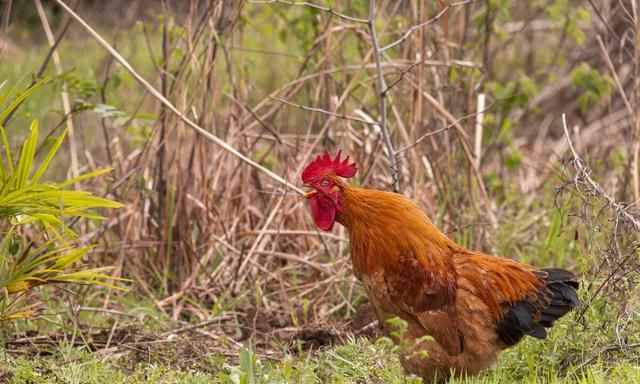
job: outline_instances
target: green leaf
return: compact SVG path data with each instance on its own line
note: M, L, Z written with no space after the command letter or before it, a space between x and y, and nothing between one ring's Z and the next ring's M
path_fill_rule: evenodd
M29 95L43 84L51 79L48 77L44 77L30 87L22 93L17 96L16 98L4 111L0 112L0 122L2 121L20 105Z
M106 168L104 169L84 174L59 184L59 187L62 188L90 178L94 178L101 175L109 172L113 170L113 168Z
M65 138L67 130L65 129L63 132L54 143L52 147L36 172L31 180L32 185L38 182L43 173L44 173L50 164Z
M17 177L15 187L20 188L26 185L29 174L34 160L38 136L38 121L34 120L31 125L30 130L30 135L24 143L16 171Z
M2 135L2 139L5 150L5 153L7 157L8 170L9 174L13 172L13 161L7 137L4 129L1 124L0 127L0 134ZM6 175L3 166L3 173L6 177L2 178L6 180L7 176Z
M245 378L245 382L249 384L255 384L256 380L254 371L254 367L253 354L246 348L242 348L239 355L240 365L241 369L244 371L243 376Z

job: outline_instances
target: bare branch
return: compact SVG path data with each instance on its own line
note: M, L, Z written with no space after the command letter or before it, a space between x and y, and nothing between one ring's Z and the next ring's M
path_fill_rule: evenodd
M590 194L597 197L603 198L612 209L616 212L616 216L621 218L626 223L635 231L640 232L640 219L626 211L627 206L626 204L615 201L610 195L606 193L600 185L593 180L590 176L591 171L586 167L584 162L580 157L576 151L571 140L567 126L566 119L566 115L562 113L563 128L572 157L571 161L576 171L576 174L574 179L576 183L581 182L587 184L590 189Z
M452 127L460 121L461 120L457 120L457 121L437 130L423 134L415 141L414 142L403 147L398 150L397 153L400 154L416 146L424 140L429 137L446 131Z
M365 24L369 23L367 19L363 19L350 16L337 12L331 8L304 1L299 2L280 0L254 0L249 3L258 4L271 4L276 3L288 5L293 6L303 6L320 10L328 13L339 18L352 22Z
M381 53L398 45L405 41L411 34L417 30L435 22L443 16L450 8L464 5L472 2L475 0L465 0L459 2L453 3L446 6L439 11L436 15L429 19L419 24L413 26L407 30L401 38L381 48L380 51Z
M387 150L391 168L392 180L392 187L395 193L400 191L399 182L399 173L397 157L391 141L387 126L386 93L387 88L382 71L381 58L382 51L380 50L375 28L375 0L370 0L369 7L369 18L368 22L373 48L373 53L376 65L377 85L379 104L380 119L379 124L383 137L384 142Z

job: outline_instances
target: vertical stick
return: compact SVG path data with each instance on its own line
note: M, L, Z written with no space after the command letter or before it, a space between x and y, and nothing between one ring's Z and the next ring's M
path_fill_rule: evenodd
M635 126L633 134L634 143L633 150L633 154L632 173L634 198L636 201L640 199L640 174L639 170L640 154L640 17L638 3L632 0L632 12L635 23L635 35L636 39L635 44L635 56L634 60L635 70L635 83L633 95L635 116L633 116Z
M63 81L61 95L62 103L66 118L68 138L69 138L69 146L71 161L71 168L72 176L75 178L79 176L79 172L77 152L77 147L75 139L75 134L74 127L66 81ZM58 52L55 48L56 42L47 19L46 14L40 0L34 0L36 8L42 24L48 42L52 48L52 57L58 75L62 74L63 70Z
M377 79L377 84L380 118L379 125L388 154L391 168L392 182L392 187L394 192L400 192L399 182L398 167L396 153L392 144L388 130L387 123L386 96L387 88L382 71L381 64L381 53L375 30L375 0L370 0L368 25L372 41L373 49L373 54L375 59Z
M478 170L480 166L482 143L484 114L485 104L485 93L479 93L477 97L476 119L475 132L474 152L475 156L475 166Z

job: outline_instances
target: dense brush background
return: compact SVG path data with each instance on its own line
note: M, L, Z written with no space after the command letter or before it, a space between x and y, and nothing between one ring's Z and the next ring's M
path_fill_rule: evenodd
M34 1L6 0L0 6L0 82L20 92L39 77L50 76L4 124L12 148L19 149L32 119L39 119L43 147L67 125L60 92L68 89L74 126L47 177L54 181L110 166L112 173L76 186L124 203L124 208L103 211L107 221L81 220L75 228L82 242L99 244L84 260L90 266L113 266L112 276L129 279L115 283L127 293L108 287L71 286L35 289L30 300L44 303L38 318L2 323L0 381L30 382L407 382L390 346L380 342L361 287L352 274L346 232L339 225L330 233L319 233L299 197L197 133L149 93L53 1L42 1L46 19L59 43L60 68L49 58L50 50ZM638 382L640 353L638 233L621 212L632 214L640 197L639 153L640 149L640 11L634 0L465 1L448 5L446 1L376 1L376 30L382 47L401 38L410 27L444 13L381 55L383 74L390 88L387 93L388 130L398 155L400 191L420 202L437 226L462 245L541 266L563 267L580 273L582 306L557 323L546 342L528 340L504 353L495 368L468 382ZM260 164L297 185L301 169L316 153L341 149L360 165L354 184L390 190L392 177L380 129L370 123L380 118L372 41L366 24L348 21L327 11L283 1L68 1L70 6L122 54L139 73L192 120ZM370 2L362 0L314 1L341 14L367 19ZM562 113L574 146L602 190L595 189L576 171L563 128ZM477 115L480 94L486 98L485 108ZM609 200L630 204L613 208Z

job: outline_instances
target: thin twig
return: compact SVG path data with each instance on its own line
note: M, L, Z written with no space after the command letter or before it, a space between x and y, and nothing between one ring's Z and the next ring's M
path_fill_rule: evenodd
M628 349L633 349L640 348L640 343L633 343L635 344L620 345L618 344L610 345L604 348L598 353L594 355L587 359L582 363L575 368L574 371L577 372L593 362L604 354L617 351Z
M447 5L434 16L431 18L419 24L413 26L407 30L401 38L381 48L380 51L381 53L400 44L406 40L411 34L417 30L426 26L433 23L442 17L450 8L459 6L467 4L472 2L475 0L466 0L458 2Z
M224 95L226 96L233 102L244 110L250 113L263 127L266 130L273 135L275 139L278 143L282 144L283 142L280 136L274 127L269 123L256 114L254 110L248 105L238 100L231 94L225 92Z
M410 72L413 68L422 63L422 61L417 61L413 63L410 66L403 70L401 72L398 78L391 83L391 84L386 87L382 93L385 95L395 86L403 79L406 74Z
M421 136L416 140L412 143L398 149L396 153L400 154L416 146L425 139L431 136L444 132L458 124L462 121L474 117L478 115L478 113L483 113L488 110L492 108L495 104L502 100L496 100L488 106L477 112L463 116L450 123L450 124L438 130L426 133Z
M631 214L626 211L626 204L617 202L608 194L603 189L603 188L590 177L590 170L586 167L584 162L580 157L576 151L571 140L567 126L566 119L566 115L562 114L563 127L569 148L572 154L572 163L576 171L575 179L576 181L581 180L589 186L590 190L590 194L604 199L610 207L614 209L619 217L625 222L634 230L640 233L640 219Z
M481 68L481 64L476 64L472 62L460 60L449 60L445 61L427 60L419 60L412 63L406 68L402 69L397 79L387 86L383 93L386 94L394 87L409 73L418 65L421 64L432 66L438 66L453 67L454 65L473 68ZM391 63L387 64L383 64L383 66L388 65L392 65L395 63Z
M351 22L367 24L369 20L354 17L350 16L337 12L331 8L322 6L312 3L304 1L299 2L280 0L254 0L249 3L258 4L271 4L276 3L294 6L303 6L320 10L328 13L332 15Z
M291 102L287 100L281 98L275 97L265 93L268 98L290 106L296 107L306 111L315 112L323 114L345 120L349 120L358 122L363 123L369 125L378 125L378 122L373 122L360 118L338 113L315 107L311 107Z
M264 167L246 156L224 141L203 128L188 118L185 114L180 111L167 99L149 83L105 40L90 26L78 15L61 0L55 0L57 4L73 17L88 33L126 69L148 92L181 119L185 123L207 139L215 143L220 147L282 185L287 189L290 189L302 195L304 192L277 174Z

